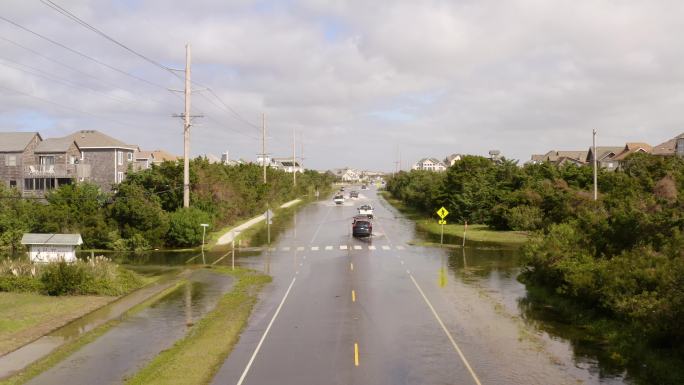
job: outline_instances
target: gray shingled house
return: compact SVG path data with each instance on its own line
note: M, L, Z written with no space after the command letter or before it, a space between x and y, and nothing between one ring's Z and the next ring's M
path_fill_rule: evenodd
M21 190L23 185L23 174L24 166L33 162L33 152L35 148L43 140L38 132L0 132L0 178L7 186L17 188Z
M81 163L87 164L91 165L90 180L97 185L104 191L110 191L114 185L123 181L130 170L133 170L133 166L135 162L134 152L139 148L134 145L130 145L95 130L82 130L68 136L77 144L81 151Z

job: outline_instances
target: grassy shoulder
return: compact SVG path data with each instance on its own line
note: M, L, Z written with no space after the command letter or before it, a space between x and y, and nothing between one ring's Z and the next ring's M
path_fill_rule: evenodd
M516 231L499 231L489 229L486 225L478 224L472 224L467 227L466 239L470 241L488 243L496 243L514 245L520 245L528 241L529 236L526 232ZM408 218L415 221L418 229L424 231L433 237L440 236L442 230L436 219L432 218L427 218L423 215L415 210L407 206L399 200L394 198L388 192L384 191L379 193L379 195ZM453 243L454 238L461 240L464 234L464 224L448 224L444 226L444 235L447 240L452 240L451 245L460 246L460 244ZM431 245L431 242L419 242L420 244Z
M179 281L130 309L121 318L110 321L84 334L78 338L62 345L45 357L35 362L16 374L4 380L0 381L0 385L16 385L23 384L59 363L84 346L94 341L113 327L122 322L125 318L135 314L157 302L173 292L183 285L187 284L187 280L179 280Z
M228 268L212 268L213 271L234 276L237 280L232 290L221 298L215 309L197 323L193 327L186 337L176 342L173 347L161 353L145 367L125 383L131 385L142 384L202 384L209 383L220 366L232 350L246 324L252 310L257 301L258 292L271 281L270 277L250 270L240 269L233 271Z
M18 293L0 292L0 356L16 349L35 339L80 317L112 301L117 298L110 296L65 296L59 297L49 296L33 293Z

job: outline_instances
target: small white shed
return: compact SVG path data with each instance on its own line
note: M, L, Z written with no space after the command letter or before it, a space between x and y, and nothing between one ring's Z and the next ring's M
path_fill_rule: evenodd
M81 245L83 242L80 234L59 234L25 233L22 238L21 243L29 247L29 257L32 262L56 262L62 260L73 263L76 259L76 246Z

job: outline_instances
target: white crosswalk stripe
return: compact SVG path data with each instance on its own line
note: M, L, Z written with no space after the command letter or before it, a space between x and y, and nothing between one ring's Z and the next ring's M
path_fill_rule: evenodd
M395 247L398 249L396 250L403 250L405 249L404 246L399 245Z
M356 250L361 250L362 248L361 246L357 245L355 245L354 248Z
M303 251L304 249L304 247L303 246L299 246L298 248L297 246L297 251Z
M390 247L386 245L383 245L382 248L384 250L390 250Z
M333 246L325 246L325 250L332 250L333 248Z
M339 246L340 250L347 250L347 245L341 245Z
M313 246L312 248L311 246L311 251L318 251L319 249L319 247L317 246Z
M283 247L282 250L285 251L290 251L290 247Z
M376 247L372 245L371 244L368 248L370 249L368 250L376 250Z

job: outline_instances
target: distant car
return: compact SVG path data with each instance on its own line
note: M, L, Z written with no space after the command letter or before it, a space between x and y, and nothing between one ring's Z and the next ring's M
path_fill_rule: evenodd
M344 203L344 196L341 194L337 194L336 196L335 194L333 201L338 205L340 205Z
M352 235L355 237L368 237L372 236L372 220L363 215L359 215L354 217L352 224Z
M367 185L366 186L365 184L361 186L362 191L363 190L366 190L368 188Z
M342 185L342 187L340 187L340 191L345 191L345 189Z
M352 190L354 191L351 191L349 195L351 199L352 198L358 198L359 194L358 191Z
M373 217L373 210L372 206L366 204L361 206L357 209L358 211L359 216L364 216L370 219L374 218Z

